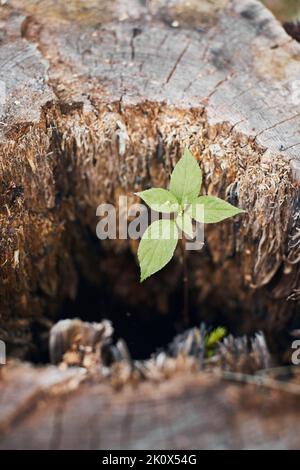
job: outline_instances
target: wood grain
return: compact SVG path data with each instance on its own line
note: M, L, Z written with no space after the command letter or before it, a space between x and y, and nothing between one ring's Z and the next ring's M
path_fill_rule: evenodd
M15 399L15 415L12 421L5 420L5 402L12 401L12 397L6 395L2 398L0 423L1 431L0 449L47 449L106 450L125 449L130 450L145 449L149 450L202 449L299 449L299 426L298 397L278 391L272 391L249 385L240 385L223 382L211 374L205 373L192 374L182 372L161 383L144 382L134 386L128 385L119 391L115 390L107 383L91 378L72 392L63 379L59 391L46 393L27 403L27 407L18 407ZM0 389L3 395L6 386L2 382ZM18 374L22 378L22 368L18 367ZM27 377L29 371L23 369ZM26 388L23 383L23 396ZM44 378L48 374L45 369Z
M150 281L146 287L139 286L135 258L136 244L121 240L99 244L95 238L95 210L100 202L115 202L120 194L134 201L133 192L152 186L166 186L171 171L185 146L190 146L205 172L204 191L222 197L247 210L247 215L206 230L206 249L190 256L191 292L195 301L195 316L211 321L222 321L238 332L250 332L261 327L267 333L272 350L286 350L289 330L299 324L299 190L299 137L300 107L295 86L300 75L300 47L262 5L254 0L205 2L179 0L139 2L99 2L27 1L13 0L1 7L0 80L5 81L7 93L1 116L0 174L1 178L1 336L22 353L30 344L32 325L37 319L56 317L66 299L76 299L79 280L83 278L100 292L105 279L109 282L112 296L126 302L128 309L169 312L171 295L179 289L181 268L178 260L155 281Z

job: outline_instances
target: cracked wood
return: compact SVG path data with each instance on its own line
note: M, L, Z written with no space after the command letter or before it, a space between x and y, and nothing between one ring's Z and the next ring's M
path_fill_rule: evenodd
M95 2L31 1L12 0L1 7L0 80L6 84L6 101L1 108L0 129L1 213L1 304L0 333L15 349L24 352L31 343L32 326L38 320L55 317L66 299L75 299L81 277L100 289L104 278L110 281L113 295L129 302L128 308L157 309L163 313L169 312L171 294L179 288L180 264L175 262L172 276L162 273L158 283L149 283L147 289L138 286L135 261L136 244L124 241L96 246L91 240L95 231L95 210L100 202L114 202L120 194L132 196L133 192L151 186L165 186L183 147L190 146L203 167L205 175L204 188L207 193L226 197L247 210L245 218L207 229L207 248L190 259L191 283L197 316L212 321L221 309L226 322L238 332L249 332L263 327L275 349L284 350L289 343L288 330L299 323L299 226L297 166L299 145L299 104L292 88L300 75L300 47L263 6L254 0L185 1L179 0L140 2L136 0ZM121 142L120 121L129 137ZM117 262L127 267L122 272L116 268Z

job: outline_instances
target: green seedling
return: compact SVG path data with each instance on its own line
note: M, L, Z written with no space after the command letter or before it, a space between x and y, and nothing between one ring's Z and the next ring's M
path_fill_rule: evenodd
M217 197L207 195L199 196L202 182L202 173L198 163L190 151L186 149L182 157L175 166L171 176L169 190L161 188L153 188L136 193L152 210L164 214L174 214L173 218L169 217L154 222L147 228L142 237L138 249L138 259L141 271L140 282L144 281L169 263L173 256L179 239L180 231L191 240L193 236L193 220L206 224L217 223L244 211Z
M215 353L217 349L219 343L224 339L227 334L226 328L222 327L218 327L214 329L214 330L207 334L205 341L206 351L206 355L208 358L212 357Z

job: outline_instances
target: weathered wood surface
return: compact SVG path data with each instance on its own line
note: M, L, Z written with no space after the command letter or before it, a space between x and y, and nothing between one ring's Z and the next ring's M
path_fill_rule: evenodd
M278 391L273 391L250 385L239 385L220 381L217 377L207 373L194 374L182 372L163 382L154 384L149 382L126 386L117 392L110 385L91 378L76 389L70 373L67 381L62 372L29 370L29 367L19 366L14 370L15 381L11 380L13 373L7 374L8 381L0 382L0 449L148 449L300 449L299 397ZM16 374L19 374L19 386L11 393L12 382L17 382ZM53 386L45 389L47 373ZM25 395L32 397L24 402ZM23 372L28 380L22 380ZM14 413L10 412L14 404Z
M85 371L79 368L67 369L63 371L56 367L35 368L28 364L15 364L8 366L1 370L0 387L0 434L4 433L17 421L32 410L38 402L48 399L51 395L69 391L77 387L80 381L84 379Z
M140 307L168 312L170 294L178 288L180 265L175 263L159 276L159 283L149 280L146 286L138 286L137 268L126 241L99 245L95 240L95 210L99 203L116 201L119 194L131 194L150 185L164 186L183 147L189 146L200 161L205 173L204 189L209 193L224 197L248 211L247 215L206 231L207 244L204 251L190 255L191 287L198 313L212 321L222 311L222 321L231 323L239 332L263 328L272 337L297 325L299 306L299 231L298 172L300 108L293 84L300 78L300 46L288 36L270 13L255 0L186 1L182 0L118 1L34 1L9 0L0 10L0 79L6 84L6 100L1 109L0 129L1 227L1 337L24 350L31 340L30 326L36 318L55 317L64 300L76 297L79 275L100 289L104 279L108 279L113 295L126 301L128 308ZM119 255L112 256L113 245ZM137 244L130 243L134 254Z

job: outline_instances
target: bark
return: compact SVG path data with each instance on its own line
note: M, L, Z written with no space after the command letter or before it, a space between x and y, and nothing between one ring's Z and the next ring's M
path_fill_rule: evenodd
M279 390L268 390L252 385L241 385L224 382L208 373L197 374L180 371L168 380L158 383L129 384L121 391L113 390L109 384L88 379L76 389L76 385L82 378L77 369L59 373L47 368L42 372L24 365L4 368L5 374L0 385L1 401L0 421L1 449L69 449L86 450L145 449L149 450L202 449L299 449L299 397Z
M95 236L95 208L102 202L116 202L119 195L127 195L134 201L133 193L150 186L166 187L170 174L184 147L189 146L204 169L204 189L209 194L217 195L245 209L247 214L217 226L206 228L206 249L188 256L190 287L195 307L195 316L229 324L237 332L250 332L262 327L266 333L274 350L285 348L288 331L299 323L299 135L300 109L295 82L300 76L300 46L288 36L271 14L255 0L206 2L177 0L140 2L136 0L94 2L12 1L1 7L0 80L6 84L6 100L1 110L0 128L1 218L1 337L17 347L25 348L31 337L31 326L36 319L56 317L66 299L76 297L80 278L86 279L100 290L106 281L111 285L111 295L126 301L129 308L157 309L163 313L170 311L170 302L179 287L181 268L179 260L144 286L139 285L135 256L137 243L122 241L99 243Z

